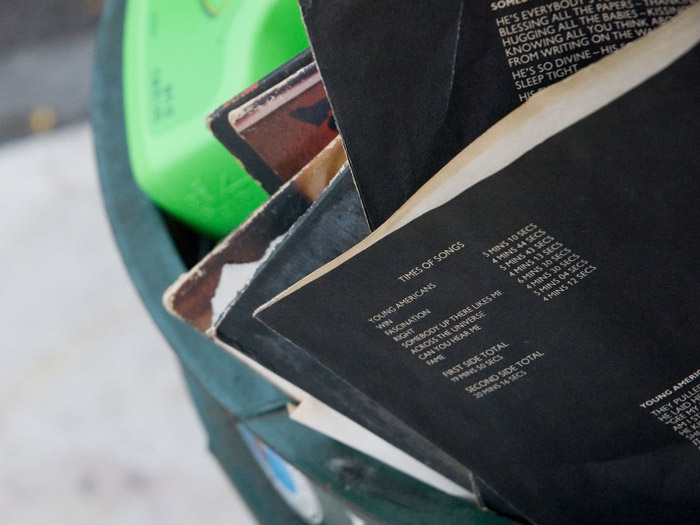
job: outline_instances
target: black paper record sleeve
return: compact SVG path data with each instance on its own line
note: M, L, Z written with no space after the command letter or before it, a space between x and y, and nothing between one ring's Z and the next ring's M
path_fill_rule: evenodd
M541 89L558 82L652 31L692 4L692 0L473 0L408 1L402 0L328 2L299 0L314 56L325 85L372 230L379 226L435 173L486 130Z
M261 365L360 424L459 484L479 492L483 499L503 512L513 514L508 505L503 503L482 483L474 487L475 480L468 470L400 421L371 399L328 369L312 357L253 317L254 309L363 239L370 233L365 221L358 195L348 168L344 167L303 217L298 220L285 237L258 269L247 287L231 302L215 327L216 340L245 354Z
M700 519L700 199L698 128L700 55L697 46L652 78L532 149L511 164L378 241L339 266L256 312L259 318L485 480L526 517L534 523L697 523Z

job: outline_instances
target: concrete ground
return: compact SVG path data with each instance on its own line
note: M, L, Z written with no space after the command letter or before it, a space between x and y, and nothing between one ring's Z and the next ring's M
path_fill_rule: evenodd
M102 2L97 0L2 0L0 4L0 142L65 125L87 118L96 30Z
M173 353L142 306L126 274L109 229L98 186L90 127L84 122L45 134L0 144L0 225L0 268L2 275L0 350L0 522L10 525L55 524L244 524L255 522L207 449L204 431L188 398Z
M188 397L174 355L139 300L127 276L108 225L99 190L90 128L87 123L96 31L102 0L1 0L0 5L0 387L0 525L150 524L252 524L254 520L208 450L203 428Z

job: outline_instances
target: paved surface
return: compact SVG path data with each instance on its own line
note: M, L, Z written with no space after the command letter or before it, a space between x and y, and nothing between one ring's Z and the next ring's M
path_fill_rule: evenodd
M99 17L103 2L99 0L1 0L0 5L0 48L3 52L46 41L59 39L73 35L94 33Z
M88 114L90 87L96 30L102 3L97 0L1 0L0 8L0 142L72 123L86 118Z
M254 522L208 451L202 427L187 396L173 354L143 308L126 275L109 230L98 187L90 130L86 122L36 137L11 141L0 146L0 174L3 190L0 194L0 268L2 272L0 351L0 521L7 525L60 524L249 524Z
M207 449L203 428L189 399L173 353L142 306L124 270L103 209L97 181L91 133L87 122L96 31L101 0L0 0L0 204L0 270L2 274L0 349L0 521L1 525L149 524L251 524L255 522Z

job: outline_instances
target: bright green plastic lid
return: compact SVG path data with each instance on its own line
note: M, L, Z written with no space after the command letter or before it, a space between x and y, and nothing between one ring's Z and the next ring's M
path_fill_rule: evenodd
M130 0L127 6L124 31L123 71L125 119L130 162L137 183L160 207L205 234L219 238L229 233L269 196L205 127L205 118L213 110L309 46L296 0Z

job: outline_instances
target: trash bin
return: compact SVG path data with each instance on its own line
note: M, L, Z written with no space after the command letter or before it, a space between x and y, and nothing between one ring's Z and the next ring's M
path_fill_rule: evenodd
M287 397L230 355L166 312L161 303L162 292L187 268L184 260L194 257L176 246L177 232L172 223L134 184L128 157L122 98L122 40L125 0L113 0L106 3L100 27L93 83L92 119L100 180L105 204L114 235L131 278L150 314L178 356L190 392L208 434L211 450L261 523L319 523L355 525L364 523L465 524L510 523L503 518L481 511L470 503L445 494L356 451L292 421L287 416Z

